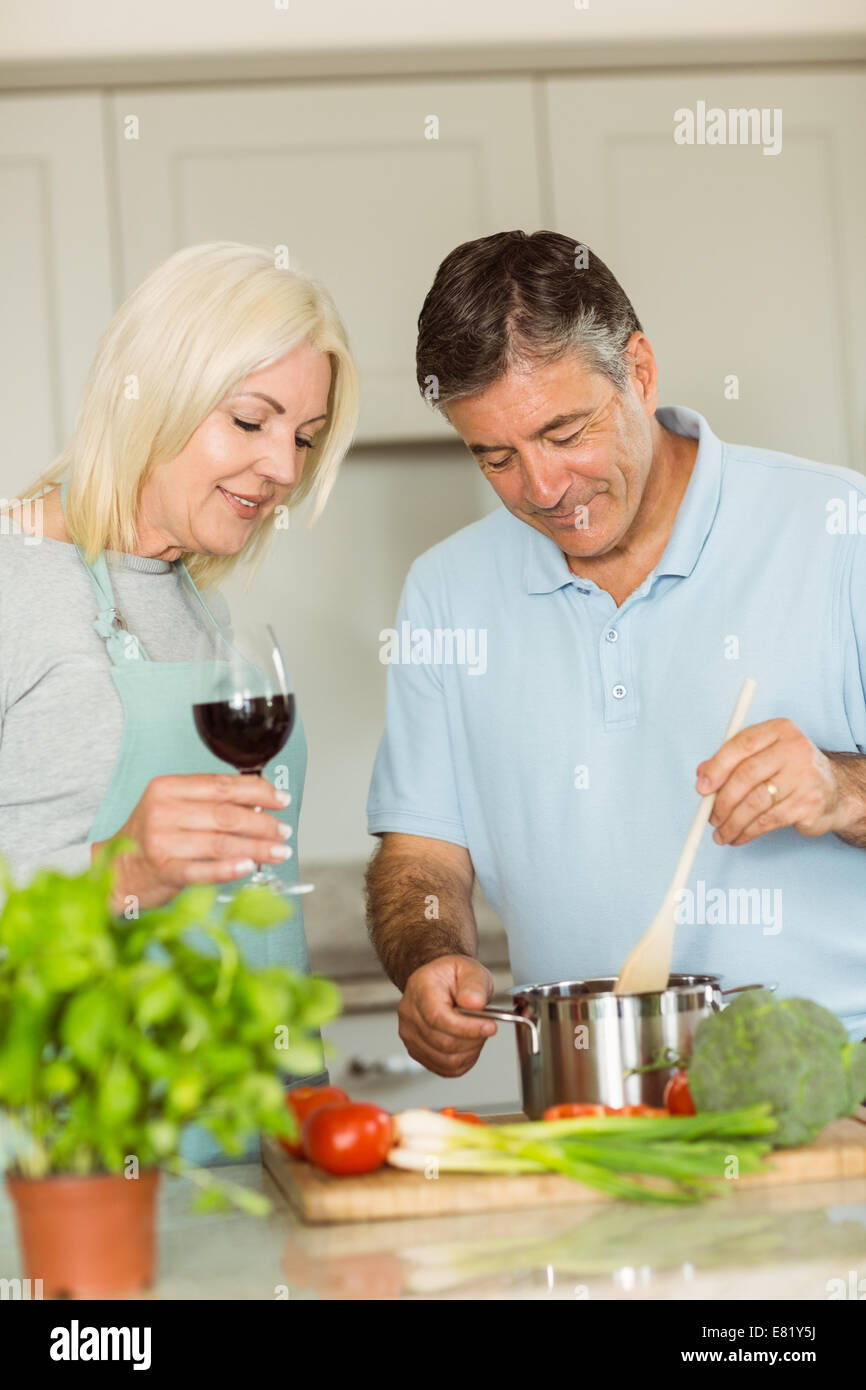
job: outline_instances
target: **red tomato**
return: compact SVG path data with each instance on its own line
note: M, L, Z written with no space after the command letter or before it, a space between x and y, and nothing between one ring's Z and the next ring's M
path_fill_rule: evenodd
M308 1114L323 1105L336 1102L345 1102L350 1099L345 1091L335 1086L328 1085L317 1087L298 1087L286 1092L286 1105L293 1112L298 1128L299 1138L295 1141L279 1136L279 1142L293 1157L304 1158L300 1139L301 1125Z
M644 1116L655 1117L668 1116L671 1112L666 1108L660 1108L642 1104L625 1106L613 1112L618 1115L629 1116Z
M375 1104L359 1102L338 1102L319 1107L307 1116L302 1125L301 1137L304 1154L312 1163L330 1173L344 1175L365 1173L382 1166L393 1143L393 1123L389 1113Z
M678 1070L667 1084L664 1095L665 1102L671 1114L688 1115L696 1115L696 1108L689 1088L687 1070Z
M462 1112L457 1110L453 1107L444 1107L440 1113L445 1116L467 1123L478 1124L484 1124L483 1120L472 1112Z
M595 1116L616 1113L612 1108L601 1104L589 1103L564 1103L547 1108L543 1115L543 1120L547 1121Z

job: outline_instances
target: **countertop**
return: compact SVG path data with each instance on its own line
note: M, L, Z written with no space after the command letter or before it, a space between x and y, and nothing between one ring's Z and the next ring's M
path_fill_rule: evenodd
M221 1170L227 1177L268 1195L275 1204L270 1216L193 1214L188 1180L164 1177L159 1210L159 1275L149 1298L164 1300L540 1300L715 1300L863 1298L866 1293L866 1179L859 1178L731 1194L691 1209L645 1208L619 1202L595 1206L313 1227L299 1223L262 1167L250 1163ZM21 1276L12 1209L5 1188L0 1190L0 1278Z
M451 1299L456 1300L715 1300L863 1298L866 1294L866 1178L736 1192L688 1209L648 1208L623 1202L381 1222L306 1227L297 1219L259 1163L221 1168L225 1178L269 1195L275 1206L269 1217L256 1218L240 1213L198 1215L191 1210L193 1189L187 1180L164 1176L160 1198L158 1279L147 1297L163 1300ZM368 941L363 920L362 864L308 866L318 890L304 906L313 967L338 979L349 1011L395 1006L400 994L384 976ZM481 954L501 989L511 983L504 932L488 904L476 899ZM12 1208L4 1186L0 1183L0 1279L21 1276Z

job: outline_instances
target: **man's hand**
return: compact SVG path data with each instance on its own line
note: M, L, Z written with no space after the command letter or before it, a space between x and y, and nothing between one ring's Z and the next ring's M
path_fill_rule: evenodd
M717 844L743 845L772 830L791 825L803 836L815 837L831 832L843 833L856 809L851 806L847 779L840 774L842 764L832 761L788 718L777 718L750 726L723 744L713 757L697 766L697 791L702 795L716 793L710 824L716 827L713 838Z
M482 1008L492 996L494 985L490 972L476 959L461 955L440 956L417 969L409 977L398 1011L398 1032L409 1054L430 1070L442 1076L460 1077L476 1063L486 1038L497 1031L495 1023L461 1015L454 1007L457 1003L470 1008Z

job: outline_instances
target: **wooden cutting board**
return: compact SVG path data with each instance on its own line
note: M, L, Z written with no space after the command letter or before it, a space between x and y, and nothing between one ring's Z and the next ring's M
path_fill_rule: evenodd
M436 1179L387 1167L359 1177L334 1177L288 1155L275 1139L262 1139L262 1162L285 1198L305 1223L325 1223L380 1220L613 1201L605 1194L560 1174L480 1175L445 1173ZM765 1171L741 1177L730 1184L736 1191L845 1178L866 1178L866 1107L860 1106L856 1118L842 1118L831 1123L807 1146L776 1151L767 1157ZM525 1115L488 1116L489 1121L503 1123L525 1120Z

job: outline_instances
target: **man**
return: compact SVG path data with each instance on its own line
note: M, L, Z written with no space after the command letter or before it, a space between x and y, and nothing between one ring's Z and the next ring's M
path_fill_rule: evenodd
M837 1012L854 1038L866 1031L866 537L838 518L866 513L866 479L854 472L718 440L703 417L685 408L658 408L658 364L631 303L605 264L568 237L515 231L463 244L442 262L419 318L417 379L467 444L504 506L431 549L411 565L396 626L410 637L409 658L389 668L387 723L369 792L368 827L383 840L368 872L369 930L385 970L401 989L400 1034L410 1054L438 1074L458 1076L471 1068L494 1024L456 1013L455 1004L481 1007L492 995L492 976L478 961L471 893L475 874L506 928L516 983L614 975L661 902L700 794L716 792L714 813L678 911L673 970L724 975L730 984L776 981L781 994L805 994ZM758 680L747 727L720 749L729 714L745 675ZM485 668L453 660L458 637L478 646L486 636Z

